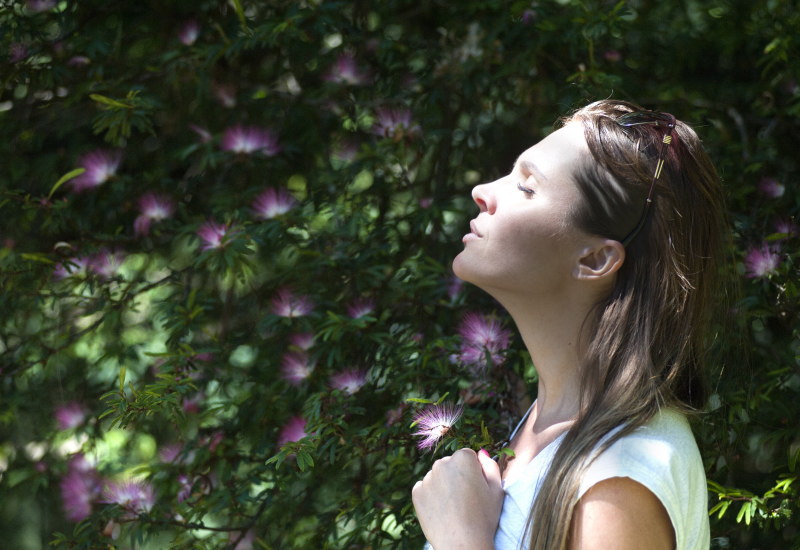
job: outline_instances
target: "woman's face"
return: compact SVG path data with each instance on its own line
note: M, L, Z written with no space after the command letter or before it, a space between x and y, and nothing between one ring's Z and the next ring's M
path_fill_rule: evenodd
M464 249L454 260L453 269L457 276L480 287L499 298L509 293L540 294L550 296L562 289L571 276L586 244L587 235L576 227L572 220L573 207L581 198L572 174L585 162L590 162L592 158L585 140L582 124L573 122L554 132L519 156L510 174L493 182L479 185L473 189L472 195L481 212L470 223L470 232L463 237Z

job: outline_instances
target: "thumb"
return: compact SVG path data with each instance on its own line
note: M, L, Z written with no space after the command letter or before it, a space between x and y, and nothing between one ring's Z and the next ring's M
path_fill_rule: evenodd
M490 488L495 489L495 488L500 489L502 485L499 465L495 461L491 459L487 451L482 448L477 454L479 463L481 467L485 479Z

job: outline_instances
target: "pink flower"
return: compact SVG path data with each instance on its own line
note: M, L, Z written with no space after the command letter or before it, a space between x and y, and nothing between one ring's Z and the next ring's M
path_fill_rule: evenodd
M365 370L347 369L335 374L330 377L330 385L335 389L341 390L347 394L351 395L359 391L361 387L365 385L367 378L367 374Z
M63 508L67 519L73 522L78 522L87 518L92 513L92 505L99 495L101 486L99 477L96 470L90 465L83 455L77 455L70 460L67 473L61 478L60 487Z
M259 195L252 204L252 208L256 216L261 219L271 219L286 213L297 203L293 196L283 189L268 188Z
M249 126L238 125L227 128L223 134L221 146L223 150L241 154L249 154L260 153L266 156L273 156L281 151L276 134L268 129L255 126Z
M341 54L330 68L323 78L327 81L336 83L352 85L363 85L369 83L369 77L357 64L353 56L348 54Z
M173 215L175 208L174 202L166 196L154 193L146 193L139 198L139 206L140 214L134 222L134 230L136 235L147 235L150 229L151 223L167 219Z
M761 193L769 198L774 198L772 199L780 198L785 193L785 187L776 180L772 178L762 178L758 185L758 189Z
M459 333L462 338L461 352L456 358L462 363L474 367L478 370L482 370L491 365L500 365L504 359L502 353L508 346L511 334L508 330L503 329L499 320L493 316L485 316L475 313L467 313L459 328Z
M121 161L121 153L117 151L96 150L83 156L79 161L80 167L84 168L85 172L69 181L74 191L79 192L100 186L115 175Z
M92 259L87 256L77 256L63 261L57 264L54 270L54 276L58 279L62 279L70 277L77 277L87 275L91 269Z
M56 407L54 415L60 430L67 430L75 428L81 425L85 422L87 415L83 406L79 402L73 401Z
M289 338L290 346L297 349L305 351L309 350L313 346L314 336L312 333L298 333L292 334Z
M179 39L185 46L191 46L198 38L200 30L199 24L193 20L185 22L178 34Z
M201 250L210 250L220 248L224 246L226 237L230 235L231 231L229 226L224 224L220 224L210 220L202 225L196 232L202 242Z
M304 380L309 377L313 369L313 366L307 354L302 352L289 352L283 355L281 369L282 377L291 384L297 386Z
M28 11L35 13L41 12L48 11L54 8L56 4L56 0L26 0L25 6Z
M148 482L133 480L127 480L119 482L111 482L107 484L103 493L103 497L105 502L118 505L127 512L128 517L150 512L155 504L155 495L153 487Z
M361 298L352 301L346 308L348 316L355 320L370 314L374 311L375 305L374 300L366 298Z
M391 109L386 108L378 110L376 114L377 118L372 131L377 135L398 141L406 137L412 137L420 131L420 127L412 121L412 115L410 109Z
M302 416L295 416L286 423L281 430L278 440L278 446L282 446L287 443L299 441L308 435L305 431L307 422Z
M66 518L70 521L75 522L79 522L87 518L92 513L92 504L96 496L96 485L95 481L77 471L69 471L61 478L60 485L62 503Z
M310 314L313 310L313 303L309 297L302 295L297 295L287 288L283 288L277 292L271 301L273 313L280 316L291 318L304 316Z
M618 63L622 58L622 54L617 50L612 49L604 51L604 58L608 61L612 63Z
M744 258L745 272L746 277L751 278L761 278L769 275L775 273L780 263L780 256L776 247L764 244L749 248Z
M451 430L454 425L460 418L463 412L463 405L454 406L447 404L433 405L415 415L414 421L418 429L412 435L424 437L417 445L419 449L424 450L431 449Z
M787 238L794 236L798 233L798 226L792 220L786 219L779 219L774 224L775 232L785 235Z
M105 250L101 250L90 259L90 268L101 277L105 279L111 278L119 274L120 270L125 258L122 253Z

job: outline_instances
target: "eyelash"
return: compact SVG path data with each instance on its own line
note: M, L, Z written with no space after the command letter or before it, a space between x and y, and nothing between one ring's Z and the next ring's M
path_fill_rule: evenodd
M536 192L533 189L522 185L521 183L517 183L517 188L521 191L527 195L532 195Z

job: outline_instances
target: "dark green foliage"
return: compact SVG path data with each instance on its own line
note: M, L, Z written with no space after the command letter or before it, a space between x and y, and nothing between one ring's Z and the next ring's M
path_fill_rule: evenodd
M498 307L473 287L451 294L449 265L472 213L470 186L502 175L521 151L550 131L558 117L592 99L614 96L673 113L697 127L726 181L734 234L731 274L741 288L720 343L709 412L696 424L709 478L715 548L800 548L797 518L799 503L800 413L797 146L800 141L800 12L795 2L746 0L666 2L580 0L423 2L197 0L192 2L4 2L0 9L0 153L3 167L0 202L0 532L8 548L209 548L420 548L423 541L410 504L410 489L437 457L463 443L499 451L522 402L520 388L535 389L535 372L520 342L513 339L503 367L477 373L458 363L458 325L466 312L492 313ZM442 398L469 404L454 433L432 453L417 450L410 426L415 412ZM75 517L61 503L79 456L85 456L97 485L86 489L92 514ZM281 376L286 353L300 354L291 337L310 332L309 377L294 385ZM110 483L132 478L154 489L152 508L112 503ZM226 151L227 130L269 131L276 142L259 151ZM112 175L97 185L86 184L85 155L99 150L120 160ZM292 194L291 208L265 220L250 206L267 188ZM288 290L314 304L309 312L290 317L278 314L272 301ZM175 210L141 220L141 200L149 192L170 200ZM302 416L308 437L279 445L285 424ZM333 389L337 373L365 373L361 388ZM57 425L55 411L76 405L75 426ZM182 42L178 35L189 20L197 23L197 40ZM362 299L373 307L355 319L347 307ZM204 247L211 221L224 236ZM400 126L375 130L384 116L399 121ZM773 264L753 265L758 254Z

